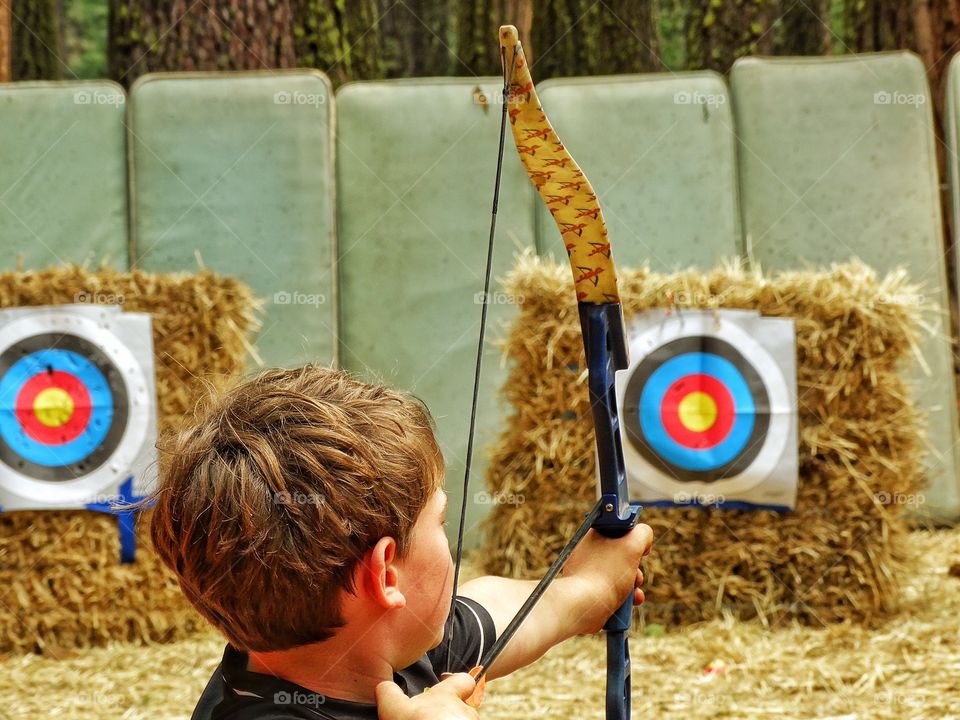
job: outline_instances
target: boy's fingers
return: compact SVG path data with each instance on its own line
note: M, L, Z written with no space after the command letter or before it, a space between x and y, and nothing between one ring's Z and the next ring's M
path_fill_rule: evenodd
M465 700L472 695L476 686L476 682L472 676L467 673L443 673L441 683L434 687L448 689L457 695L460 699Z
M385 681L378 684L375 688L376 703L378 708L378 712L381 716L398 713L409 700L400 687L392 681Z

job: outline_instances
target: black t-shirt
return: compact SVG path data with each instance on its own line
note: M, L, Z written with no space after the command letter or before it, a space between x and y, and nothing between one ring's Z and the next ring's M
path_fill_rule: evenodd
M190 720L288 720L294 718L337 720L378 720L377 705L342 700L325 696L280 678L247 670L248 655L228 644L221 662L209 680ZM414 664L395 673L393 679L411 698L439 681L438 675L446 669L446 655L449 647L451 672L464 672L479 664L480 658L496 639L495 624L486 609L469 598L458 597L454 607L454 625L452 645L446 635L439 646L430 651Z

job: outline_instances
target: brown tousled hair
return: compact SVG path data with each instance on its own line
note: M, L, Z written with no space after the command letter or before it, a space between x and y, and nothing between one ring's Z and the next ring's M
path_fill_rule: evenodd
M151 527L152 541L163 562L174 571L187 598L234 646L247 651L275 651L326 640L342 625L340 593L354 591L353 578L357 562L383 536L396 538L401 558L408 552L413 524L443 478L443 463L428 410L412 396L355 380L343 372L309 365L298 369L269 369L223 392L213 393L198 405L196 423L160 444L163 456Z

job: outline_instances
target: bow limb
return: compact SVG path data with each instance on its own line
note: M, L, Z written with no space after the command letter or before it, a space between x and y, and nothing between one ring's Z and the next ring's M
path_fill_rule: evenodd
M578 301L596 304L610 302L619 303L617 279L606 226L597 197L589 181L558 137L541 106L515 27L503 26L500 30L500 43L505 62L515 66L508 99L510 123L517 150L528 175L553 217L564 241L573 273Z
M600 500L591 526L606 537L622 537L636 525L641 507L629 501L616 395L616 372L629 366L621 304L610 242L597 196L585 175L560 140L541 107L515 26L502 26L499 33L501 56L506 67L511 67L508 98L510 124L517 149L529 177L552 214L564 241L573 274L588 370L590 399L595 431L599 474ZM632 620L633 591L604 627L607 633L607 686L606 717L610 720L625 720L630 717L630 664L627 634Z

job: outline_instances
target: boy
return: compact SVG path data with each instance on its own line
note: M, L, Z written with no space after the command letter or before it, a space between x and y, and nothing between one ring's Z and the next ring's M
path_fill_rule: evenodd
M194 711L194 720L236 720L258 718L377 718L379 699L381 718L476 717L460 700L472 692L472 680L457 674L429 693L422 691L437 684L449 654L453 673L469 670L511 619L535 583L487 576L465 584L453 607L453 638L443 637L452 592L453 566L445 530L444 465L427 410L414 398L383 387L358 382L341 372L309 365L300 369L271 369L200 405L196 424L180 433L166 446L151 530L157 553L176 574L187 598L229 641L222 660ZM487 675L492 680L534 661L553 645L574 635L596 632L631 589L642 603L640 560L651 548L652 530L643 524L623 538L611 541L591 532Z

